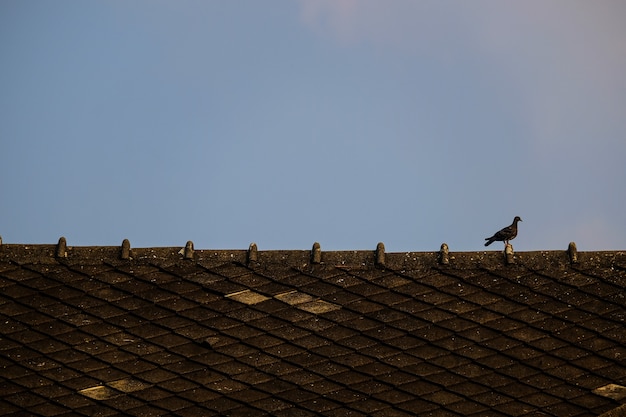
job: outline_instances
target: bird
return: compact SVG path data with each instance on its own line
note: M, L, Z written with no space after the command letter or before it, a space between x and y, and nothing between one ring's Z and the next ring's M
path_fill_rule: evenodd
M488 246L495 241L504 241L506 246L510 240L514 239L517 235L518 228L517 227L517 223L522 220L518 215L514 219L512 224L508 226L503 228L497 232L492 236L484 239L487 241L484 246Z

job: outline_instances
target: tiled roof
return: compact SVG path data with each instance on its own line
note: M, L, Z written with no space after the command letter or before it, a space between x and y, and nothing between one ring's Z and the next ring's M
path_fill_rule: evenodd
M382 245L375 251L321 252L317 244L312 251L258 251L254 244L249 251L199 250L174 248L130 249L127 242L121 247L66 247L63 238L58 245L0 245L0 414L60 416L78 415L277 416L598 416L625 403L626 369L625 306L626 252L521 252L507 259L501 252L384 253Z

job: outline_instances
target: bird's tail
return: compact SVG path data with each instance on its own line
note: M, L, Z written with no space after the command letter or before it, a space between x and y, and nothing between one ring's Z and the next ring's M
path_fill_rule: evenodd
M495 241L490 238L486 238L484 239L488 241L484 244L484 246L488 246L492 243L494 242L492 241Z

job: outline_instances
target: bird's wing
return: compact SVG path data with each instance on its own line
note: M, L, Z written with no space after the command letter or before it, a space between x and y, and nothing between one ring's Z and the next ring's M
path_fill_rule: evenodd
M504 228L497 232L495 236L496 236L499 238L506 238L510 236L514 233L514 230L512 226L508 226Z

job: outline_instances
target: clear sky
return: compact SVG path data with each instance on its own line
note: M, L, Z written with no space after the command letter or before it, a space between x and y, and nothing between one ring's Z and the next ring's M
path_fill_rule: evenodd
M580 250L625 250L626 242L626 1L528 0L519 3L496 0L299 0L53 1L3 0L0 4L0 235L5 243L55 243L64 235L70 246L119 245L127 237L133 247L182 246L191 239L197 249L245 249L254 241L260 249L309 249L316 240L324 250L374 249L381 240L389 251L436 251L444 241L452 251L484 250L483 240L521 215L520 233L513 243L517 251L564 249L574 240ZM502 250L499 241L488 249Z

